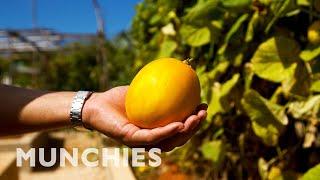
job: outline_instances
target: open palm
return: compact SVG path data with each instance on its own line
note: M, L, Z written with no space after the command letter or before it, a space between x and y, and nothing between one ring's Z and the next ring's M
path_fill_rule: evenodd
M85 107L87 109L84 115L84 122L86 126L97 130L131 147L156 147L160 148L164 151L169 151L178 146L185 144L197 130L201 121L206 118L206 110L207 106L203 104L198 107L194 114L190 116L183 122L174 122L162 127L151 129L142 129L129 122L126 116L125 105L125 97L128 87L129 86L119 86L103 93L94 93L92 97L86 102Z

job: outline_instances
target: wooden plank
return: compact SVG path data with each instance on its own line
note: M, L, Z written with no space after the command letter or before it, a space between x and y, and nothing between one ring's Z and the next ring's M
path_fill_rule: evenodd
M7 180L18 180L19 174L18 175L19 170L17 166L16 165L16 156L15 152L0 152L0 179Z
M136 179L131 169L130 165L127 166L120 163L120 166L115 166L113 162L109 162L106 168L107 174L107 179L114 180L134 180ZM114 149L112 148L118 148L116 147L109 147L107 148L111 151L109 152L114 152ZM120 162L123 162L124 158L123 156L120 156Z

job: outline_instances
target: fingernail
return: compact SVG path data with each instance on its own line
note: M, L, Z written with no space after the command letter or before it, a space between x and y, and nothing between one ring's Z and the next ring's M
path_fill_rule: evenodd
M207 112L205 111L203 115L203 119L205 119L207 116Z
M207 112L205 110L201 110L203 111L200 111L200 115L203 119L204 118L207 116Z

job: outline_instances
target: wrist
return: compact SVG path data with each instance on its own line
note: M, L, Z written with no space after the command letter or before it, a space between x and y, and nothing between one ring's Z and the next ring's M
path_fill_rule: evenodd
M94 103L99 93L93 92L90 96L85 102L83 106L82 113L82 122L84 126L88 128L92 128L91 121L93 118L94 113L96 110L96 104Z

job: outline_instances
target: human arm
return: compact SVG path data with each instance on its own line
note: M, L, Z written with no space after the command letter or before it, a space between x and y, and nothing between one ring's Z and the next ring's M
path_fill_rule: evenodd
M189 117L183 122L175 122L163 127L151 129L142 129L128 122L125 111L124 104L125 95L127 91L127 85L121 87L117 87L102 93L93 93L85 103L83 109L82 117L84 125L96 130L121 142L131 147L151 146L163 148L169 150L177 146L184 144L196 131L200 123L206 117L206 107L201 105L196 114ZM0 109L1 117L0 136L29 132L33 131L51 129L71 126L69 115L72 100L76 92L54 92L31 90L2 85L0 87L0 99L4 102L0 104Z
M0 136L12 135L42 130L59 128L63 127L70 126L69 117L69 113L72 99L75 94L74 92L54 92L34 90L27 89L4 85L0 85L0 115L1 113L0 122L1 122L0 129Z

